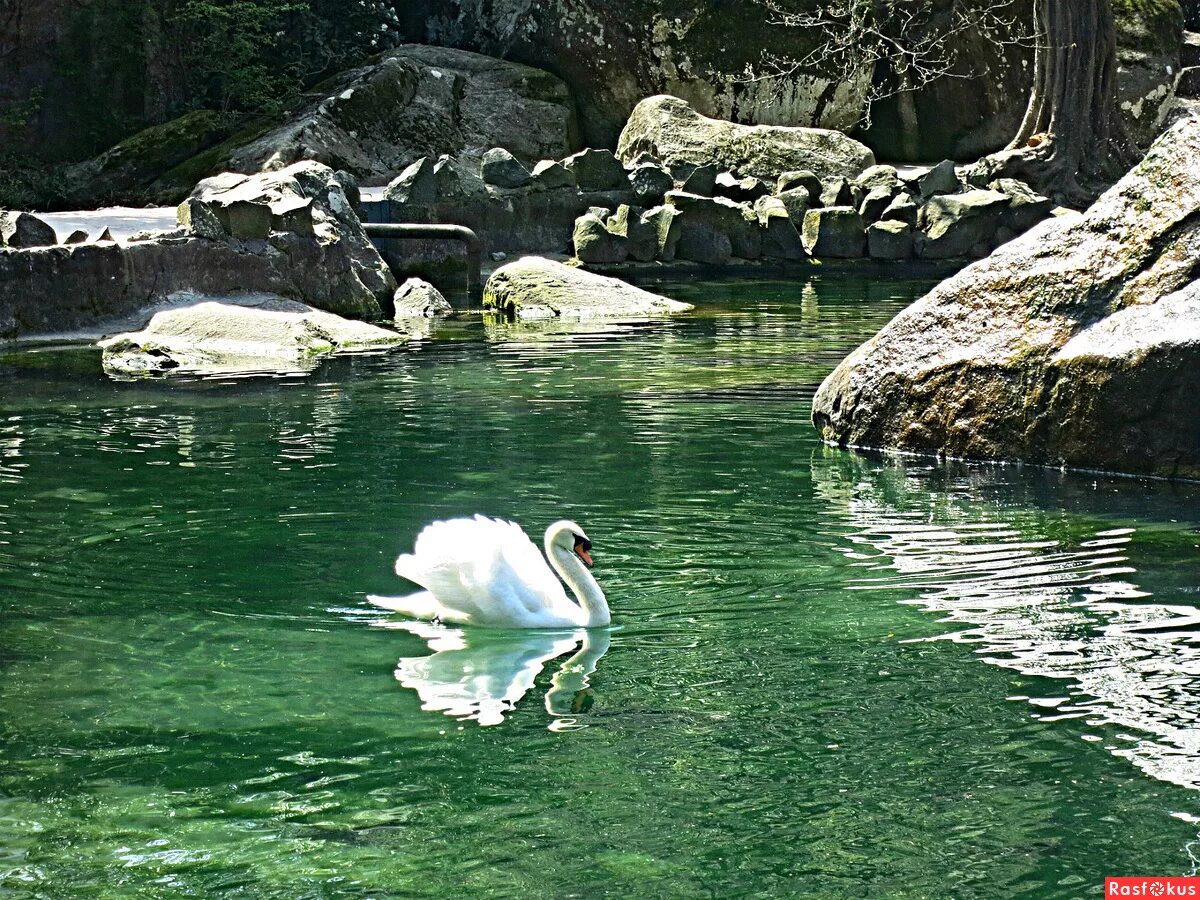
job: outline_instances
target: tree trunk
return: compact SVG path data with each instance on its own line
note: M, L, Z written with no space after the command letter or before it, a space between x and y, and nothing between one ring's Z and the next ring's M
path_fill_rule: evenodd
M1024 119L1008 150L1038 149L1029 153L1026 173L1043 192L1074 202L1087 202L1095 196L1097 184L1109 181L1133 163L1133 148L1124 131L1116 98L1116 37L1110 0L1034 0L1035 29L1038 35L1033 84Z

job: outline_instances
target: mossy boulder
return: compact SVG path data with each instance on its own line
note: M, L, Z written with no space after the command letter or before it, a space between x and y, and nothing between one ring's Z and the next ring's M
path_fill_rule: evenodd
M485 306L519 318L540 319L564 316L578 318L639 317L657 316L688 311L691 305L642 290L618 279L591 273L540 257L530 256L505 265L494 272L486 284L483 302Z
M668 96L646 98L633 110L619 140L617 154L623 161L631 161L645 151L667 162L679 160L698 165L713 165L720 171L730 171L741 177L751 176L774 184L784 172L811 170L822 180L838 176L853 178L875 163L873 154L867 147L839 132L825 129L773 126L748 126L703 116L682 99Z
M1200 279L1195 264L1200 227L1200 120L1183 120L1155 143L1144 160L1081 216L1048 219L946 281L897 316L882 331L848 357L822 384L813 402L813 421L827 441L845 446L877 447L981 459L1018 459L1035 463L1200 479L1200 420L1194 410L1200 386Z

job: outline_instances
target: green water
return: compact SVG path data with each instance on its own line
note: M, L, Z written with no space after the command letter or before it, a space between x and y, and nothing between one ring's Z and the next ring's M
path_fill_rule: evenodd
M90 350L27 353L0 358L0 894L23 897L1099 896L1104 874L1189 874L1200 855L1200 530L1200 488L1036 470L877 459L822 448L808 423L811 392L837 361L927 285L829 276L806 284L672 285L663 290L701 305L689 318L592 332L458 323L410 351L333 360L305 378L111 383ZM611 632L513 634L401 629L366 606L366 594L403 592L390 564L428 520L478 512L515 518L535 532L562 516L586 526L617 625Z

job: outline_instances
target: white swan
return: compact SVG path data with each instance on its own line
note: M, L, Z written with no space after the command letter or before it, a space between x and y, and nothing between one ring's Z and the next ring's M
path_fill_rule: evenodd
M413 553L400 555L395 564L396 574L427 589L405 597L368 597L373 604L417 618L460 624L509 628L531 628L598 627L610 624L610 612L604 593L586 566L591 566L591 543L581 528L571 521L557 521L545 531L545 559L518 525L507 521L479 516L432 522L418 534ZM579 602L569 600L555 572L567 583Z

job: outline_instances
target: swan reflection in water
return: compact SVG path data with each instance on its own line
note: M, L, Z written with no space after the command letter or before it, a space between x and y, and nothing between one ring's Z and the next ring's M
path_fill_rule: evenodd
M545 710L556 719L549 727L555 731L581 726L572 718L586 712L594 700L588 681L611 644L609 629L537 630L505 630L453 627L425 622L382 619L370 623L378 627L404 630L426 641L432 655L399 658L394 674L397 682L417 692L424 710L439 712L463 721L473 720L482 726L499 725L534 686L536 678L548 664L570 653L551 678L551 685L544 698Z

